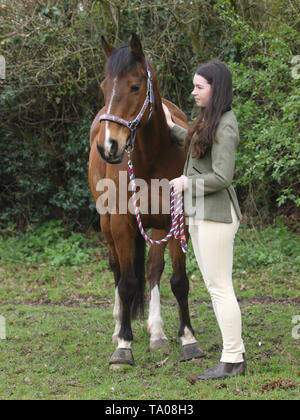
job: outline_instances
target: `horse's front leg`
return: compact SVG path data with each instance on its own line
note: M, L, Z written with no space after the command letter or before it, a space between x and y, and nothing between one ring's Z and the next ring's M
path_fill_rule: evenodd
M114 309L115 327L113 338L113 342L117 342L117 348L111 357L110 364L128 364L133 365L134 361L131 347L133 339L133 335L131 325L131 310L137 286L137 282L134 274L134 270L130 268L123 273L121 268L121 277L115 292L115 305Z
M186 274L185 265L185 255L182 251L179 240L172 238L170 241L170 254L172 262L173 271L171 279L171 287L179 306L179 316L180 320L179 335L182 345L182 349L180 355L180 361L190 360L190 359L203 357L205 354L200 348L194 335L194 331L191 324L188 303L189 285L189 281Z
M150 287L150 293L149 314L147 324L148 330L150 334L150 349L152 350L160 348L168 348L168 340L163 330L163 322L161 317L160 294L159 285L160 287L160 280L164 267L164 255L166 244L162 244L160 245L151 245L147 262L147 275ZM152 229L152 236L154 240L159 239L165 236L167 232L160 230L156 230Z
M114 332L112 338L112 342L114 343L118 343L118 337L120 330L121 326L122 312L121 300L119 295L118 286L116 286L115 291L115 300L114 305L113 316L115 323L115 327Z
M114 241L111 233L110 218L110 214L105 214L101 216L100 222L101 226L101 230L109 246L109 264L112 271L114 275L115 285L115 299L113 315L115 323L115 327L114 332L112 338L112 342L117 344L117 340L121 325L121 315L122 311L121 306L121 302L118 290L118 285L120 278L120 267L117 253L116 252Z
M110 360L110 364L128 364L133 365L134 361L131 347L133 339L133 335L131 325L131 315L130 317L131 306L134 296L134 292L129 289L134 289L134 282L130 286L129 276L122 277L116 290L116 299L117 299L114 313L116 316L116 310L120 312L117 315L114 337L114 341L117 341L117 348Z
M116 299L114 312L116 323L115 335L118 329L117 341L118 345L116 350L111 357L110 364L128 364L133 365L134 361L131 347L133 339L131 324L131 314L137 306L142 305L143 298L140 294L144 291L138 281L143 279L138 279L135 268L136 264L136 231L132 231L126 222L120 217L112 216L111 221L112 235L114 239L115 248L118 256L120 271L120 279L117 285L116 292Z

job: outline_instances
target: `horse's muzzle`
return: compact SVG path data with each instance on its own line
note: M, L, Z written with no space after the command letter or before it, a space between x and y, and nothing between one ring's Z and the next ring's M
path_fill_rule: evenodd
M105 149L100 146L99 146L98 142L96 143L97 149L98 151L103 160L111 164L118 164L122 162L124 154L124 151L118 156L115 155L115 145L112 145L111 151L110 151L109 155L106 154L104 150Z

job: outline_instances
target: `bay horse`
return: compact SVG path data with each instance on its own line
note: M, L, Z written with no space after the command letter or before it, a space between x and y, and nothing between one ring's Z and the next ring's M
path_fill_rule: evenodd
M140 40L136 34L132 34L130 43L117 48L111 45L102 36L102 45L106 57L105 80L100 84L104 95L105 105L97 114L92 124L90 134L89 183L95 202L105 193L96 187L100 179L114 181L116 197L116 211L100 215L100 227L109 246L109 263L114 275L115 285L115 300L114 313L115 327L113 339L118 345L109 362L111 364L135 364L131 348L133 338L131 321L140 308L143 313L145 281L145 241L138 229L138 225L134 214L121 212L119 193L128 188L127 157L125 152L130 141L131 158L137 178L144 180L149 188L152 179L165 179L170 180L182 174L186 154L183 148L172 142L162 107L162 102L168 107L175 123L187 128L187 120L185 114L169 101L161 99L156 76L153 68L145 56ZM178 302L180 322L179 333L182 342L181 361L204 356L196 340L190 320L188 304L189 283L185 268L185 255L182 251L178 240L171 238L169 242L169 248L172 265L171 288ZM166 247L166 243L159 245L151 245L147 261L147 277L150 287L151 294L147 324L150 335L150 350L168 346L168 341L163 329L160 306L160 280L164 267L164 252ZM165 236L171 226L170 214L151 214L150 203L149 210L140 216L144 228L152 228L152 239L157 240ZM126 177L125 187L120 185L120 174L122 170ZM105 191L108 200L110 192ZM145 194L152 194L149 189Z

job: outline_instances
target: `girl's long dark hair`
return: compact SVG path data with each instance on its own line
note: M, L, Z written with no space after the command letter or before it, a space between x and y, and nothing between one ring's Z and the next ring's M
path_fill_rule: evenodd
M188 149L192 140L192 156L197 158L203 156L216 139L215 137L217 128L223 113L231 109L232 99L232 76L230 71L224 63L216 61L211 61L202 65L196 69L196 74L200 75L205 78L212 88L210 101L206 107L201 109L199 114L193 125L189 129L185 141L185 148Z

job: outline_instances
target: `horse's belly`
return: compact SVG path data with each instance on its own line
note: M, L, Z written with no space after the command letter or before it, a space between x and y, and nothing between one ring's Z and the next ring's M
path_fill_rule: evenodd
M144 228L151 228L163 230L170 229L171 225L171 222L170 215L164 214L158 214L156 215L141 215L141 221Z

